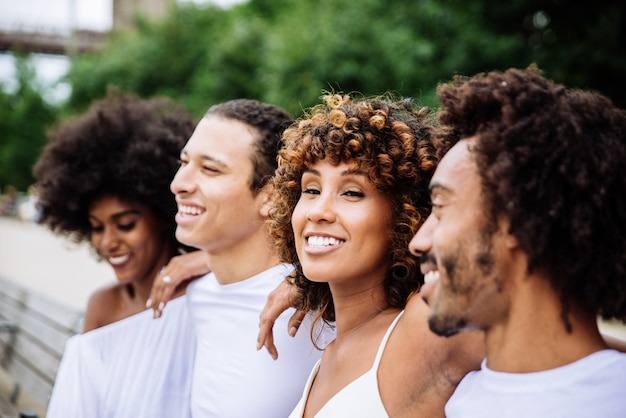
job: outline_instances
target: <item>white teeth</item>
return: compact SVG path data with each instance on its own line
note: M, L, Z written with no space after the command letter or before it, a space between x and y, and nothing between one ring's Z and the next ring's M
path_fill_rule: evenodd
M309 236L307 240L308 245L312 247L325 247L337 245L344 242L343 240L340 240L333 237Z
M430 271L424 275L424 280L425 284L431 283L432 282L438 279L440 275L438 271Z
M121 264L125 262L129 259L130 255L129 254L125 254L125 255L116 256L112 256L108 257L108 259L109 263L114 265Z
M198 215L204 212L204 209L199 208L194 206L180 205L179 204L178 210L180 213L188 215Z

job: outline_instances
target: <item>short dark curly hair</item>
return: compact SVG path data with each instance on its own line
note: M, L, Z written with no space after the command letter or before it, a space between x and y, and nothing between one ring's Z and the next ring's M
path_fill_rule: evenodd
M236 99L214 105L208 109L205 116L211 115L239 121L255 129L258 134L254 142L251 157L253 165L253 176L251 180L251 189L255 194L268 183L277 167L277 154L281 144L280 139L281 135L286 128L294 122L293 117L284 110L276 106L251 99Z
M177 209L174 197L168 186L177 170L180 152L193 130L194 122L184 108L165 98L141 99L118 90L110 90L106 98L93 103L87 112L76 119L66 121L49 133L49 141L34 168L35 177L39 180L37 188L41 213L41 222L57 234L65 236L76 242L89 242L91 231L89 220L89 209L94 200L103 196L113 196L127 202L138 203L149 208L170 233L176 249L175 233L176 225L174 217Z
M440 122L448 127L457 140L477 135L477 142L472 151L481 177L483 197L492 223L497 215L503 215L510 220L510 233L517 238L529 261L528 270L545 273L561 297L563 319L569 329L568 312L572 305L605 317L626 320L626 112L617 108L606 98L598 94L565 88L543 77L535 65L524 70L512 69L502 72L483 73L470 78L455 77L451 83L439 86L439 96L444 109L440 114Z
M347 95L331 94L324 97L324 102L308 110L301 119L286 130L283 136L284 147L279 154L279 167L273 180L274 192L274 206L269 220L270 232L282 260L295 266L293 281L301 290L303 309L317 311L320 318L331 323L335 318L334 307L328 284L309 281L304 275L296 252L291 217L301 194L301 179L305 169L318 161L325 160L334 165L345 163L357 165L380 192L389 198L393 206L390 257L392 267L384 281L387 302L390 307L404 308L409 295L418 289L423 280L416 260L408 251L408 243L430 213L428 184L437 164L438 135L427 108L415 109L411 99L395 99L390 94L370 99L354 99Z

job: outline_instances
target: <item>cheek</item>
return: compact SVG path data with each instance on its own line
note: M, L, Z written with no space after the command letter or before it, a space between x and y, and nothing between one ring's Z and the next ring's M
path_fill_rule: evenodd
M304 225L306 221L306 217L307 209L302 201L303 200L299 200L294 209L292 213L291 220L292 228L296 236L303 230Z
M476 278L473 272L474 267L470 261L472 257L470 255L471 247L472 243L465 240L455 244L452 248L447 248L439 253L439 264L443 274L444 279L443 283L449 290L458 295L464 295L468 294L473 286L473 282Z
M94 248L98 248L99 246L100 241L100 237L98 234L94 234L92 233L89 238L91 244Z
M143 223L134 229L124 234L123 239L128 245L137 249L157 247L159 243L163 242L164 238L160 233L161 229L157 224L145 224Z

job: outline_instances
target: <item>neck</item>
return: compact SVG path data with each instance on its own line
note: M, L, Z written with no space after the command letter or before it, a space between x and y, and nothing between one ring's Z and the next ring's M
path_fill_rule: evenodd
M561 300L546 278L539 275L532 275L524 278L512 289L510 310L504 319L486 330L487 363L491 369L506 372L519 373L545 370L569 364L606 347L599 332L595 315L588 313L572 305L567 313L567 321L571 326L570 330L563 315Z
M238 242L234 245L218 252L207 251L208 264L215 275L220 284L229 284L245 280L258 274L276 265L280 262L277 256L273 250L266 234L262 230L244 240Z
M161 250L159 255L145 276L128 283L127 286L129 294L131 294L134 300L138 301L141 306L145 306L145 304L150 295L154 281L162 268L168 264L170 260L175 254L175 248L171 245L164 245ZM169 242L169 240L164 240L164 242Z
M338 289L336 285L331 284L331 293L332 291L335 310L335 319L337 340L339 340L370 322L380 314L388 309L387 303L385 299L384 291L380 283L375 283L370 287L365 288L356 291L348 292Z

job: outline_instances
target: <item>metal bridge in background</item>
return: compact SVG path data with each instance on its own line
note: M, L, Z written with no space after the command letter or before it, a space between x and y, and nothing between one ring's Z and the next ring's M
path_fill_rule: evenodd
M11 28L0 28L0 52L8 52L13 51L59 55L71 55L96 51L103 45L110 32L102 32L77 28L67 28L67 30L52 29L44 27L30 27L18 22L13 22ZM152 19L162 18L177 0L112 0L112 30L116 31L132 29L135 16L141 14ZM74 4L78 0L70 0Z

